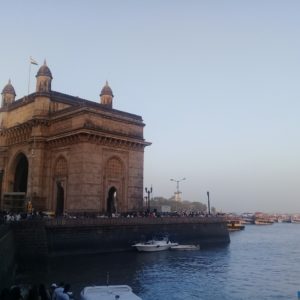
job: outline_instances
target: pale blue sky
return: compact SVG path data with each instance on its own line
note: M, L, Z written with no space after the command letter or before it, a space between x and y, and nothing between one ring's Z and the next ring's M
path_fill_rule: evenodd
M179 186L185 200L206 202L206 191L210 191L212 205L223 211L233 211L300 212L300 141L299 137L300 79L300 1L253 0L249 1L234 0L178 1L133 1L129 0L109 1L91 0L13 1L1 1L0 34L1 39L0 74L0 85L4 86L10 77L19 98L27 93L28 77L28 57L31 56L41 64L45 57L54 77L52 86L54 90L91 100L98 101L101 88L107 79L114 92L114 108L141 115L146 125L144 133L145 139L153 144L145 149L145 163L144 178L145 186L153 185L155 196L172 197L176 184L169 179L188 178ZM32 66L31 92L34 88L37 67Z

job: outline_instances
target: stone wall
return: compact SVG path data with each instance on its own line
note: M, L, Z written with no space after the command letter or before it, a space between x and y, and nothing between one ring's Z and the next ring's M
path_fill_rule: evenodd
M188 243L199 244L203 246L213 244L230 243L229 235L226 224L222 219L214 218L140 218L125 219L91 219L73 220L65 219L49 221L46 226L47 236L48 250L50 254L91 253L126 251L133 249L131 245L143 239L145 240L153 238L155 236L161 236L168 235L171 241L182 243Z
M109 218L105 219L88 218L84 219L70 219L34 220L21 221L10 225L12 230L7 230L4 234L0 235L0 282L6 285L9 280L8 274L13 275L14 260L21 262L33 260L38 261L43 261L50 255L57 255L80 254L113 252L133 250L132 245L136 242L153 238L155 236L161 236L168 235L171 241L182 243L189 243L198 244L202 247L213 244L224 244L230 242L229 234L227 229L226 222L220 218L127 218L117 219Z
M47 240L45 226L43 220L29 220L27 221L23 221L12 223L12 228L14 232L16 252L16 258L20 261L29 259L40 260L46 259L48 255Z
M13 232L7 225L0 225L0 292L4 287L8 287L12 284L15 270L15 248Z

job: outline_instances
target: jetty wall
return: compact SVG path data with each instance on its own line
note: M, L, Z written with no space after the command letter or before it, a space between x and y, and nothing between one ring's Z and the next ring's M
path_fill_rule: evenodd
M47 221L45 225L47 236L47 246L49 254L57 255L61 254L92 253L111 252L132 250L132 244L139 241L151 239L155 236L161 236L168 235L171 241L181 243L188 243L199 244L203 246L215 244L229 243L230 239L225 220L221 218L212 217L202 218L197 217L193 218L188 217L184 218L165 217L163 218L121 218L115 219L111 218L105 219L55 219Z
M37 260L42 260L47 258L48 254L47 235L44 220L40 219L26 220L18 222L11 223L11 227L14 233L15 241L15 254L18 261L28 260L32 259Z
M9 286L12 284L14 277L16 267L15 256L15 247L14 236L13 232L8 225L0 225L0 291L5 287Z
M182 243L187 243L200 244L202 248L208 245L229 243L230 239L225 220L221 218L212 217L200 218L201 217L187 218L165 217L163 218L103 218L66 219L66 218L46 220L42 219L34 220L24 220L10 224L10 229L1 237L0 244L0 259L1 263L0 272L0 279L15 265L15 261L20 262L34 259L35 261L44 260L51 255L59 255L80 254L114 252L133 250L132 245L137 242L150 239L156 236L163 236L168 235L171 241Z

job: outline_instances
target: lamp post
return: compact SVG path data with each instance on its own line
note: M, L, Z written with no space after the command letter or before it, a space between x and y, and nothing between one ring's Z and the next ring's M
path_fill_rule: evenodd
M176 212L177 210L177 202L180 201L180 193L181 193L179 189L179 183L184 180L186 180L186 178L183 178L179 180L174 179L170 179L170 181L172 181L176 182L176 189L175 196L176 208Z
M150 212L150 194L151 194L153 190L152 185L149 190L146 186L145 189L145 191L148 195L148 212Z
M178 201L180 197L179 196L181 192L180 193L179 187L179 183L184 180L186 180L186 178L183 178L179 180L171 179L169 180L172 181L176 182L176 190L177 190L175 194L176 195L178 196L176 197L175 198L176 202L178 198Z
M210 204L209 191L207 191L208 203L208 212L209 216L211 213L210 208Z

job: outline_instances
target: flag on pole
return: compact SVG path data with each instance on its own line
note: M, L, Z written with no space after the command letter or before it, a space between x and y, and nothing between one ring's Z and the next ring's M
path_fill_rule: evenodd
M35 60L30 56L30 64L38 65L37 61Z

